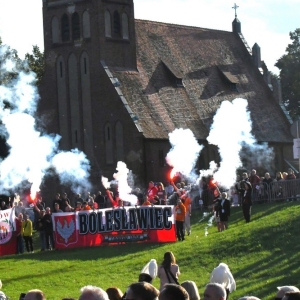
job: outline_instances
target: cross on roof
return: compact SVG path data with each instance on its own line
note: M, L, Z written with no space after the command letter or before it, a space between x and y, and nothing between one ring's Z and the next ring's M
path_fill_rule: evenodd
M238 8L240 7L236 5L236 4L235 2L233 7L232 7L235 11L235 18L237 18L237 8Z

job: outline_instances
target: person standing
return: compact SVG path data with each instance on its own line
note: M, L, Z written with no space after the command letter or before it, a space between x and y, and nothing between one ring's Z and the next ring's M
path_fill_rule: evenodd
M164 186L160 181L157 185L158 191L157 189L157 194L156 194L159 198L159 204L162 205L166 205L167 203L167 194L165 190Z
M46 247L47 250L50 250L55 248L55 245L53 235L53 231L52 218L51 211L50 207L46 207L46 212L44 216L42 218L42 220L41 220L44 226L45 233Z
M230 201L227 197L227 193L226 192L222 192L221 195L221 199L216 200L218 201L218 202L216 214L220 219L220 230L218 231L223 231L226 229L228 229L228 221L230 214Z
M176 228L176 233L178 241L182 241L185 239L184 236L184 224L186 212L186 209L181 200L179 199L175 208L175 212Z
M190 219L192 214L192 212L191 199L188 192L186 192L182 197L181 195L181 199L186 209L184 225L184 232L187 233L188 237L191 233Z
M163 289L165 284L171 283L175 283L179 284L178 281L178 277L180 274L179 266L176 264L176 260L174 254L171 252L167 252L164 254L164 258L161 264L161 265L158 266L158 270L157 275L160 279L160 291Z
M155 186L153 181L150 181L148 185L147 193L148 199L151 203L155 203L154 196L158 195L157 194L157 190L158 191L157 187Z
M244 193L242 201L242 207L243 213L246 223L249 223L250 221L251 210L252 204L252 187L251 183L247 181L243 181L244 189Z
M24 246L22 232L23 214L21 213L19 213L18 217L16 219L16 226L17 244L17 249L16 253L19 254L23 254L24 252Z
M33 253L33 243L32 236L33 230L32 223L27 214L25 214L24 217L24 222L22 222L22 232L26 247L27 252L29 253L29 252Z
M45 229L45 225L43 221L43 217L45 216L45 210L43 207L39 212L39 217L37 218L36 225L36 229L39 233L40 240L41 246L41 251L45 251L46 247Z

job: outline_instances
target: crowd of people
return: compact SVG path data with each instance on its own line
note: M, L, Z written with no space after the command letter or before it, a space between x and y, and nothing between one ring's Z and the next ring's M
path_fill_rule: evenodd
M124 294L119 288L114 286L110 287L105 290L99 287L88 285L80 289L80 295L78 300L170 300L200 300L199 291L197 285L194 281L189 280L183 281L180 285L179 281L180 271L173 252L166 252L160 265L157 265L156 260L152 259L142 270L136 282L130 284ZM203 300L228 300L232 292L236 290L236 284L229 268L226 264L220 263L212 272L210 276L209 283L204 287L203 296ZM277 292L274 298L277 300L300 300L300 292L298 288L294 286L283 286L277 288ZM25 294L21 294L20 299L25 300L46 300L46 296L44 292L38 289L32 289ZM238 300L261 300L254 296L244 296ZM160 286L158 290L153 284L153 281L157 276L160 281ZM0 300L9 299L4 293L0 291ZM75 300L75 298L64 298L61 300ZM0 280L0 290L2 285Z

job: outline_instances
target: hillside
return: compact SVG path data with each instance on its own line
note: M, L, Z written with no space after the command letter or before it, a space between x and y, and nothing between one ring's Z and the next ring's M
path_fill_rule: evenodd
M68 297L78 298L80 287L89 284L99 286L105 289L114 285L125 291L127 286L132 282L136 281L143 266L153 257L160 263L165 251L172 251L175 255L181 271L180 282L187 280L192 280L196 282L202 299L205 285L209 280L211 271L221 262L228 263L237 284L237 290L231 294L230 299L233 300L245 295L254 295L262 299L274 299L277 286L286 285L294 285L300 287L300 209L299 202L256 205L252 207L252 222L245 224L240 207L232 208L229 230L219 233L214 225L208 228L208 235L205 237L205 230L210 214L203 219L202 211L194 211L192 218L192 234L182 242L166 244L132 244L117 246L86 248L62 251L43 252L35 251L36 253L17 256L0 257L0 278L3 284L3 291L14 300L19 298L19 294L33 288L39 288L44 291L48 299L54 300ZM39 240L35 232L35 250L39 249ZM159 279L154 279L154 285L159 288Z

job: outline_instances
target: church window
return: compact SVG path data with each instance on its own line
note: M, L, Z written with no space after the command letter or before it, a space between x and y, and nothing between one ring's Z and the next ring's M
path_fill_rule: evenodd
M111 164L114 162L113 157L113 141L111 135L111 127L110 123L107 123L105 126L105 146L106 160L106 164Z
M118 161L123 160L124 160L124 141L123 126L121 122L119 120L116 124L115 128L116 136L116 157Z
M128 17L126 13L122 13L122 35L123 39L129 39L129 34L128 21Z
M53 45L55 43L59 43L59 21L57 17L54 17L52 20L51 25L52 37L52 41Z
M80 39L80 23L79 14L76 12L72 14L72 38L73 40L77 40Z
M120 35L121 31L120 16L118 11L115 11L113 15L113 30L114 34L119 35Z
M91 37L90 30L90 17L88 11L85 11L83 14L82 23L83 21L83 38L89 38Z
M62 41L69 41L70 39L70 35L69 20L67 15L65 13L62 17L61 21L62 37Z
M111 16L109 11L107 9L105 12L105 36L107 37L111 37Z
M158 155L159 167L164 167L165 165L165 159L164 152L163 150L159 150Z

